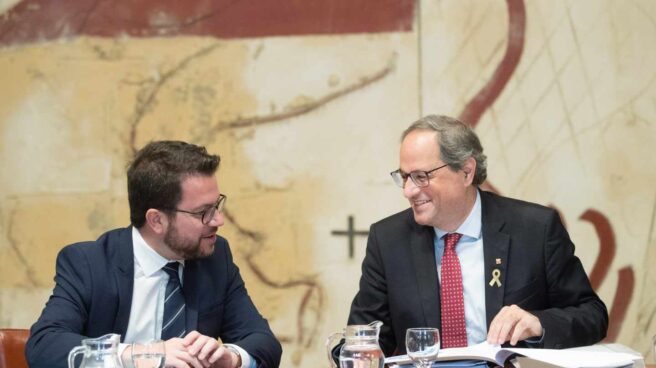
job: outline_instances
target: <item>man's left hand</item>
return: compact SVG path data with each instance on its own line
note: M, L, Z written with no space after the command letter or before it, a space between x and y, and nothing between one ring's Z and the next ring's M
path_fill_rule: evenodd
M184 340L188 344L187 351L190 355L195 356L205 368L239 368L241 365L241 360L239 356L224 346L215 339L211 337L203 335L195 331L194 331L185 336Z
M510 306L504 306L494 318L490 325L489 331L487 337L488 343L500 345L509 341L511 345L515 346L518 341L524 340L533 337L541 337L543 332L541 323L536 316L522 309L515 304Z

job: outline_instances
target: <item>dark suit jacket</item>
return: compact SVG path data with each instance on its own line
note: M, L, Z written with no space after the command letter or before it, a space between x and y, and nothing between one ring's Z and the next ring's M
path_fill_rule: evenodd
M502 307L514 304L532 313L538 317L545 331L541 346L545 348L564 348L596 343L606 336L608 320L606 307L593 290L579 260L574 254L574 247L556 211L543 206L502 197L481 190L482 220L482 232L484 248L485 300L487 327ZM416 224L412 210L408 209L371 225L365 258L363 262L360 289L353 301L348 324L365 324L377 319L384 323L380 335L380 342L385 354L405 353L405 331L411 327L440 327L440 292L435 257L433 228ZM494 268L501 271L501 286L486 284L491 280ZM496 258L501 259L501 264L496 264Z
M26 350L26 354L30 367L67 367L66 359L69 351L87 337L97 337L109 333L125 335L128 325L132 300L134 277L134 263L131 227L106 232L97 241L72 244L62 249L57 258L55 282L55 288L39 319L32 327ZM261 367L278 367L282 350L264 318L259 313L248 295L238 269L234 263L227 241L218 236L214 252L210 257L185 262L183 287L186 303L186 321L187 331L195 330L207 336L220 337L225 343L234 343L248 352Z

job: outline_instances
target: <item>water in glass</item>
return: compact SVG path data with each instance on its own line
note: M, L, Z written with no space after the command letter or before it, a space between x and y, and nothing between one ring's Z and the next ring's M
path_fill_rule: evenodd
M153 354L145 353L143 354L135 354L132 356L134 368L164 368L165 357L160 354Z
M381 350L378 346L371 346L361 345L362 346L352 345L347 348L343 349L340 355L340 368L382 368L384 364L384 356Z
M161 340L155 340L143 343L133 343L131 353L132 361L134 368L163 368L165 364L165 343Z
M440 337L438 329L434 328L409 328L406 333L406 350L408 355L415 363L416 367L430 367L431 363L437 360L440 347Z

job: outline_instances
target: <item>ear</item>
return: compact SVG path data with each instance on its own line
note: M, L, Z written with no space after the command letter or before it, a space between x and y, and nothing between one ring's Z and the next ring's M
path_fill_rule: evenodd
M466 186L470 186L472 184L476 171L476 162L474 158L473 157L469 157L465 162L461 170L463 171L464 175L464 181Z
M165 213L160 211L156 209L147 209L146 216L146 221L145 226L149 227L153 233L161 235L165 233L168 226L169 221L168 217Z

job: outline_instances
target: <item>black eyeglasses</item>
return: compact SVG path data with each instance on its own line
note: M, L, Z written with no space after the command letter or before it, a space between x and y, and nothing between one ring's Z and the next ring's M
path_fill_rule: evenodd
M227 196L220 194L219 198L215 204L201 211L194 212L182 210L175 208L169 208L168 210L185 213L195 216L200 218L202 223L206 225L210 223L214 217L217 211L221 213L224 207L227 200Z
M427 171L414 171L409 173L405 173L399 169L392 172L390 174L394 181L399 187L404 188L408 178L408 176L417 187L426 187L429 183L429 175L434 172L449 165L445 164L434 169Z

